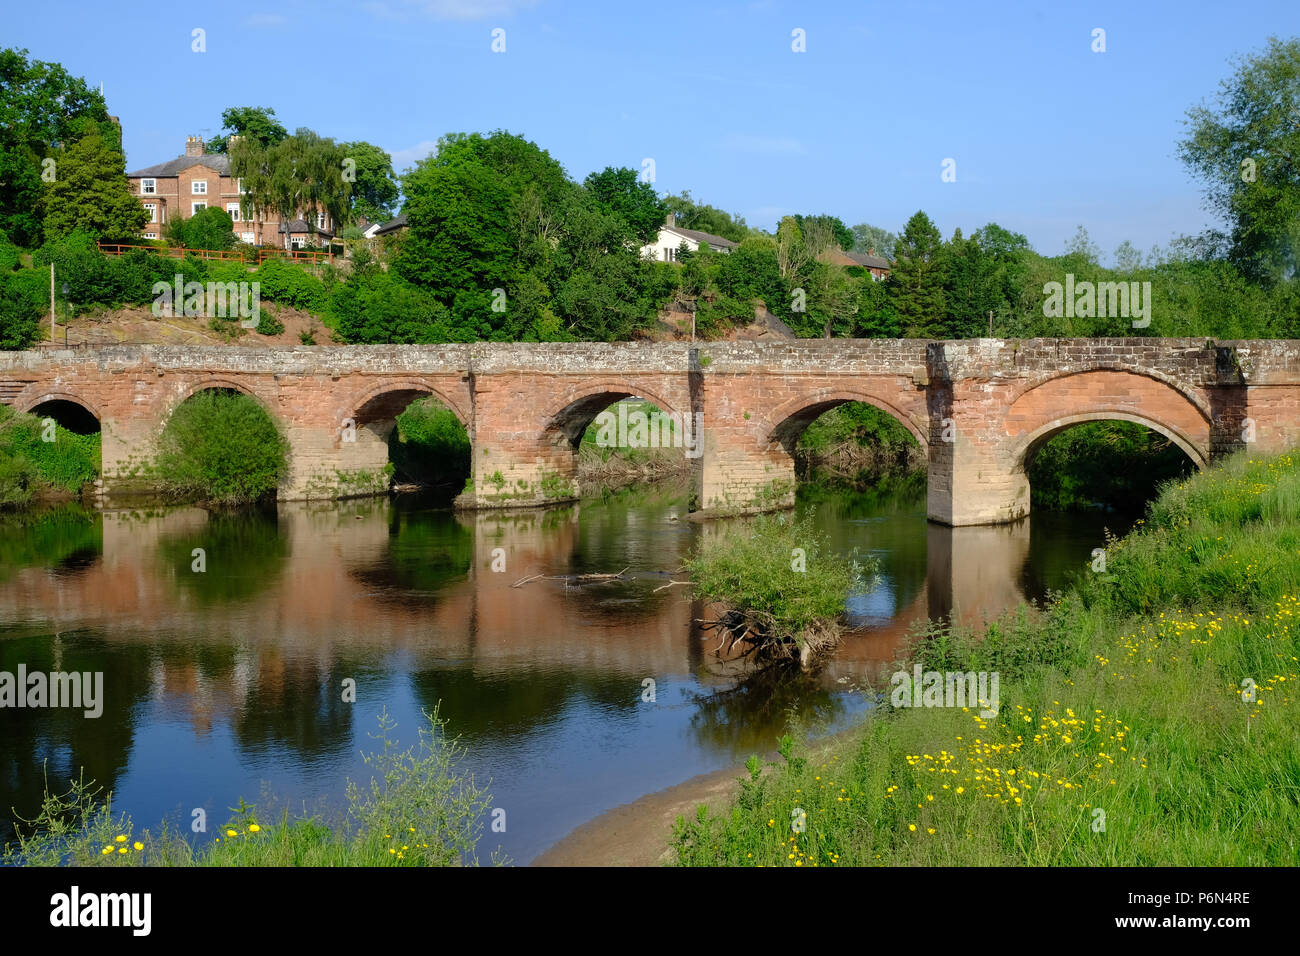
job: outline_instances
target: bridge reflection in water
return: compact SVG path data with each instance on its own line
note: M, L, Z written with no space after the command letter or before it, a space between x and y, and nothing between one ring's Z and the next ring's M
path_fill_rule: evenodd
M977 620L1059 582L1061 566L1080 567L1103 536L1099 520L1068 520L1047 538L1030 532L1046 515L1007 525L954 529L927 522L924 500L866 507L848 497L819 504L816 517L840 548L858 547L881 561L880 585L850 602L853 628L830 664L817 674L733 693L740 667L714 657L712 639L691 624L703 611L680 587L654 590L672 579L701 528L685 518L685 498L666 493L528 511L461 514L380 499L319 505L283 503L265 515L219 516L194 508L72 514L6 527L0 569L0 668L103 670L105 677L104 717L91 721L64 711L11 711L0 728L0 805L29 816L39 799L44 761L54 782L84 765L141 824L200 805L219 816L241 796L255 800L264 783L295 807L318 798L338 802L345 779L366 773L358 756L384 707L412 734L420 712L437 704L470 748L470 767L491 778L495 804L509 808L512 823L502 844L523 860L601 810L773 746L790 706L832 726L867 706L837 679L861 680L892 660L909 629L928 616ZM624 578L596 584L576 582L573 576L627 568ZM344 703L340 688L347 677L357 682L357 704ZM202 549L206 570L194 571L195 549ZM655 701L645 701L646 680L654 680Z

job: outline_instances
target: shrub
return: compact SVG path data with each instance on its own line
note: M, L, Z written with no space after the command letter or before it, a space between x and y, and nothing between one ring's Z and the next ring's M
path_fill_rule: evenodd
M327 297L324 284L305 269L277 257L266 260L257 270L255 276L260 285L260 295L262 299L278 302L306 311L318 313L324 311L327 305Z
M184 401L173 413L160 438L158 455L151 470L166 494L176 498L207 501L227 505L241 504L261 499L273 493L288 472L288 443L264 408L252 397L227 391L205 390Z
M435 399L427 398L413 403L396 418L397 425L390 439L390 456L399 475L414 481L435 482L451 478L459 482L470 466L470 444L466 430L455 414Z
M44 441L42 420L33 415L15 412L6 406L0 406L0 493L0 505L11 506L26 504L36 492L44 488L55 488L75 493L98 476L100 457L100 434L80 435L55 425L54 441Z
M39 336L42 307L33 301L29 291L16 275L0 275L0 350L21 350L31 345Z
M864 574L872 570L856 559L835 554L827 535L814 526L810 513L798 518L784 514L759 516L721 529L715 536L707 537L687 563L697 595L707 600L722 603L742 619L728 628L735 634L749 629L757 638L750 642L777 653L788 653L792 643L801 651L819 649L838 637L838 619L851 592L863 582Z

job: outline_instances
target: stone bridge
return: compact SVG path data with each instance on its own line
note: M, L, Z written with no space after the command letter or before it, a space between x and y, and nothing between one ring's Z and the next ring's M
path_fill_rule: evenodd
M0 353L0 401L39 415L93 414L103 431L102 494L130 489L173 409L202 389L233 389L257 398L280 425L290 445L290 474L278 493L282 499L328 498L381 490L393 420L411 401L430 394L457 414L471 439L473 491L464 500L477 507L531 506L575 497L578 441L598 413L623 397L644 397L681 421L701 423L693 469L693 509L708 515L771 509L791 504L794 486L793 449L805 426L828 409L848 401L868 402L895 417L916 437L928 459L930 518L953 526L1013 521L1029 512L1028 464L1039 445L1064 428L1089 420L1116 419L1141 423L1175 442L1198 467L1240 447L1274 451L1300 443L1300 342L1135 338L935 341L832 339L773 343L477 344L430 346L195 347L122 346Z

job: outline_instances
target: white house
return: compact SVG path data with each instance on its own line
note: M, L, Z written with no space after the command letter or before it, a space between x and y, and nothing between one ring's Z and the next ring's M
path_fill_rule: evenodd
M702 243L715 252L729 253L739 244L725 238L700 231L682 228L675 225L675 215L669 212L664 226L661 227L655 241L640 248L642 257L648 256L663 262L676 261L677 251L684 242L689 250L697 251Z

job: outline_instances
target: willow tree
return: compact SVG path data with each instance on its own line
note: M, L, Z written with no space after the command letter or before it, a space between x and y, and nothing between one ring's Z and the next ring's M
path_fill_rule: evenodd
M314 212L323 210L339 226L347 220L352 185L346 151L342 145L307 128L300 128L292 135L272 145L265 145L245 137L236 137L230 146L231 174L242 179L246 205L275 212L286 225L294 219L304 218L311 233L316 231ZM284 247L289 248L289 233L286 227L284 235Z

